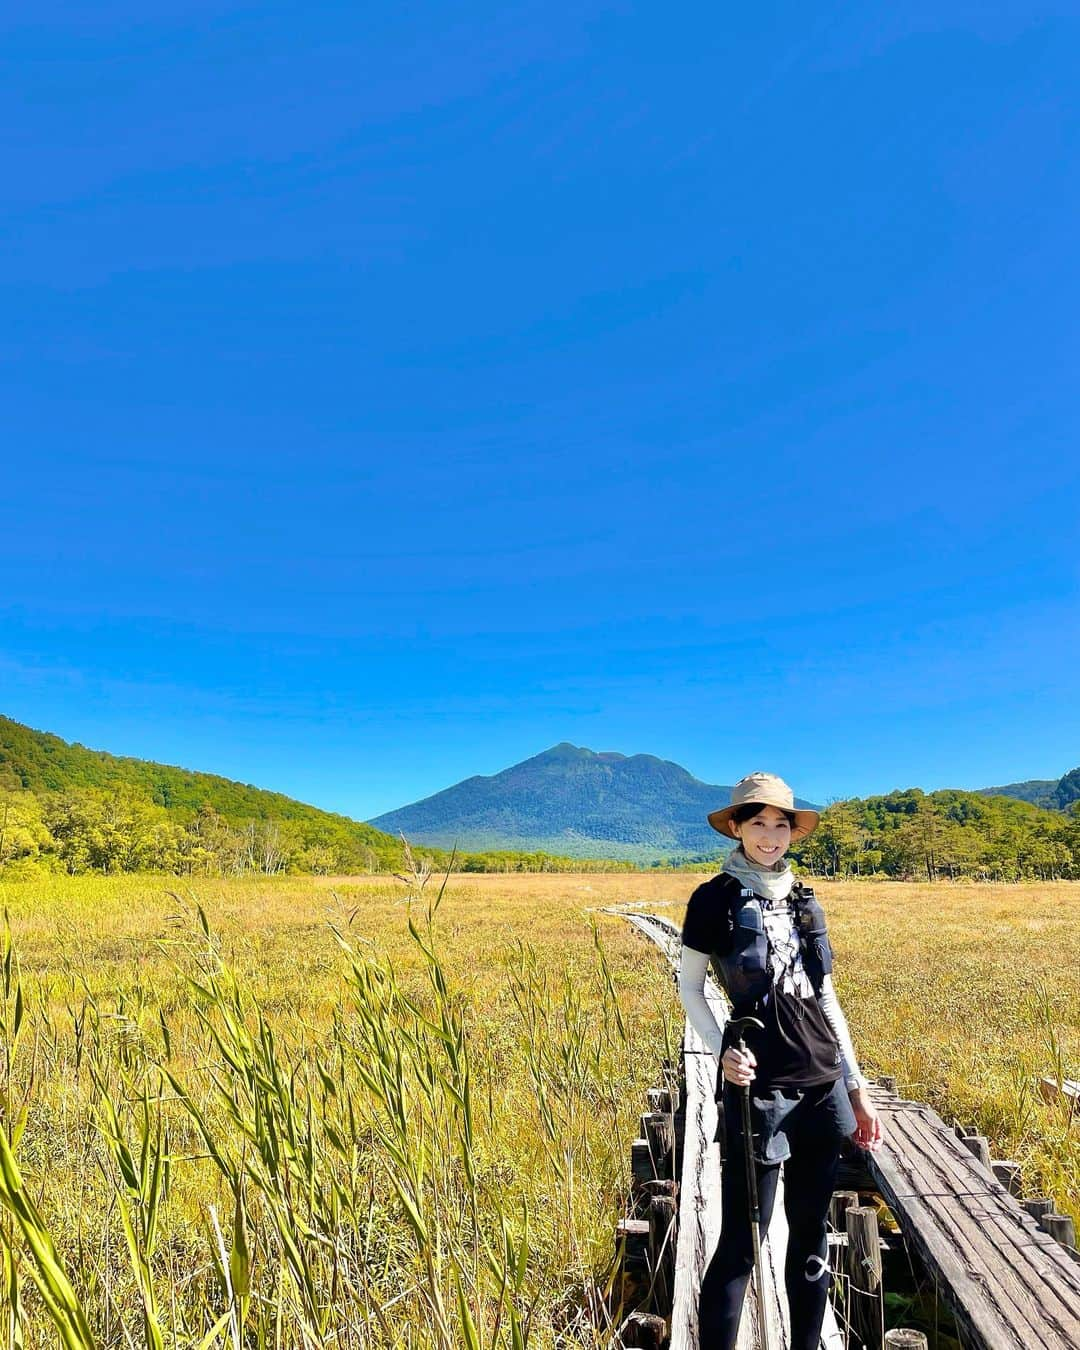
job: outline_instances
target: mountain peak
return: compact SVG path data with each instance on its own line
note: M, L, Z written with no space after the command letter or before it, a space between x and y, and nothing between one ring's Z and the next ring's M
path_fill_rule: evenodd
M466 850L513 849L582 857L613 857L651 861L666 857L720 853L724 844L706 822L707 813L728 800L729 788L701 783L679 765L651 755L592 750L564 740L531 758L488 777L468 779L421 801L375 818L377 827L432 846L457 846Z
M563 741L538 754L533 759L547 761L567 761L592 758L594 752L584 747L577 746L567 741Z
M611 763L627 760L627 756L619 752L610 751L599 752L564 741L537 755L536 760L551 762L596 761Z

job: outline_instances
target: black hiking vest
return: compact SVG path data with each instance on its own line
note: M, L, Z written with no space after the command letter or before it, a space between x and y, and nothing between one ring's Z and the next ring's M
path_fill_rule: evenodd
M732 925L732 947L727 956L712 955L712 964L718 980L730 999L735 1017L747 1015L771 989L772 979L769 957L769 946L760 898L750 889L740 887L738 896L730 902ZM793 910L803 964L816 994L820 995L825 975L831 973L833 963L824 912L812 889L797 882L793 887L789 900Z

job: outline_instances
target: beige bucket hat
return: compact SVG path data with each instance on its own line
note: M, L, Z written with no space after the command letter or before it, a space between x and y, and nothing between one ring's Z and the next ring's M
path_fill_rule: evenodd
M818 825L819 813L812 810L795 808L792 789L778 776L764 772L755 772L741 779L732 789L732 800L729 806L710 813L707 818L713 828L731 838L737 838L732 822L733 813L739 807L750 803L773 806L794 815L795 821L790 838L795 842L809 835Z

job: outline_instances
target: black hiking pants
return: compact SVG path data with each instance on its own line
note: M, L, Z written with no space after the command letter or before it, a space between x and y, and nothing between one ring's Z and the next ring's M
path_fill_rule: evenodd
M790 1350L817 1350L830 1285L826 1231L828 1207L835 1185L841 1140L855 1122L841 1084L828 1085L751 1099L762 1240L772 1215L781 1165L784 1169L784 1205L789 1231L784 1275L791 1318ZM749 1197L747 1192L739 1089L725 1083L723 1097L727 1141L726 1158L722 1170L722 1228L717 1247L703 1278L699 1309L699 1350L733 1350L753 1262Z

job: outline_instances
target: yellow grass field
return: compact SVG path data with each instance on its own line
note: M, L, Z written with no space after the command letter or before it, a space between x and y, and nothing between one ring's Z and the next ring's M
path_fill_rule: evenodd
M461 876L452 880L429 924L438 878L416 896L391 878L201 881L191 888L163 878L86 878L0 884L13 944L0 969L0 1087L4 1129L0 1144L0 1233L5 1257L0 1333L8 1346L538 1347L605 1344L610 1336L604 1294L644 1089L658 1081L658 1061L681 1034L682 1014L660 954L601 906L634 901L678 920L698 876L663 874ZM1080 885L1018 886L819 885L837 947L837 983L867 1071L895 1073L901 1090L990 1135L994 1154L1022 1162L1029 1192L1049 1191L1063 1210L1080 1217L1077 1126L1033 1091L1039 1073L1076 1075L1080 1056Z

